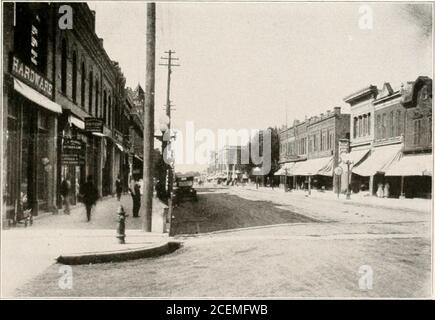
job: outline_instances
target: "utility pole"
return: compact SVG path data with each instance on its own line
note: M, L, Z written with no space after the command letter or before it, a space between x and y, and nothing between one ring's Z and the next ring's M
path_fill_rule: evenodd
M172 152L171 147L171 137L172 139L171 130L171 108L172 106L170 98L170 91L171 79L172 67L180 65L173 62L180 59L173 57L173 54L175 54L175 51L171 50L165 52L168 57L161 57L161 59L166 60L166 63L160 63L161 66L166 66L168 71L167 78L167 83L166 108L166 115L168 119L168 135L166 135L168 141L165 140L165 134L163 135L162 144L162 154L164 157L164 152L167 147L167 156L168 152ZM169 228L171 228L172 214L173 205L172 204L173 174L174 176L172 165L171 163L166 163L167 167L167 171L168 185L167 189L168 199L168 205L169 209L168 216ZM169 229L169 234L171 233Z
M143 202L144 213L143 222L143 230L147 232L151 232L152 226L152 209L153 187L153 163L154 135L154 102L155 80L155 11L155 3L147 3L146 51L146 74L145 95L144 118L144 147L143 170L144 179Z

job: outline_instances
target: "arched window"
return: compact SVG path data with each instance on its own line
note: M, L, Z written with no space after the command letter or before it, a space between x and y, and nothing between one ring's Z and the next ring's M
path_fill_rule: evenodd
M94 72L90 71L89 76L89 94L88 98L89 110L89 114L92 115L92 110L93 96L93 73Z
M67 43L66 39L62 39L61 48L61 92L65 95L66 95L67 87Z
M81 105L83 109L85 106L85 87L86 77L85 64L86 63L82 62L81 69Z
M77 65L77 55L75 51L73 52L72 63L72 98L75 103L76 103L77 97L77 78L78 74Z
M99 106L99 82L97 78L96 83L96 88L95 103L96 117L99 117L100 113Z

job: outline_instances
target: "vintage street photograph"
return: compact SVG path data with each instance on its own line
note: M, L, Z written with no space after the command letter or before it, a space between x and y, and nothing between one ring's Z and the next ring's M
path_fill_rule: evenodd
M431 299L433 295L433 157L432 153L433 65L433 2L423 2L173 1L1 2L2 65L1 159L1 299L113 298L262 299ZM167 315L232 314L265 314L261 306L231 306L217 310L183 309L175 305L167 310Z

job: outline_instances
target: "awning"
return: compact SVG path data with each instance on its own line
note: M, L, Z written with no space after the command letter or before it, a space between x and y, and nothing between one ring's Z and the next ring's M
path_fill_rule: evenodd
M50 111L58 113L62 113L62 107L58 104L52 101L48 98L30 87L19 80L14 78L14 89L30 100L39 105L45 108Z
M397 144L388 146L378 147L372 150L368 158L357 166L353 168L352 172L362 176L372 176L379 172L385 173L391 164L400 154L402 146L401 144Z
M368 147L367 149L359 150L352 150L349 155L349 159L352 161L352 165L350 166L355 166L359 164L361 161L367 154L370 150ZM347 170L347 165L343 163L340 163L340 166L344 169L342 170Z
M289 163L284 163L278 171L274 173L274 175L279 176L285 176L286 174L287 173L287 177L288 176L292 175L292 170L295 166L295 162L291 162ZM287 170L287 172L285 171Z
M432 176L433 170L433 154L403 155L397 158L386 171L385 174L387 176Z
M322 157L324 158L310 159L305 161L297 162L296 161L295 166L292 171L292 175L299 175L304 176L319 175L332 176L333 157Z
M118 148L122 153L124 150L123 146L118 143L115 143Z
M85 130L85 125L84 121L83 121L80 119L72 115L71 114L70 119L71 124L72 124L78 128L82 130Z

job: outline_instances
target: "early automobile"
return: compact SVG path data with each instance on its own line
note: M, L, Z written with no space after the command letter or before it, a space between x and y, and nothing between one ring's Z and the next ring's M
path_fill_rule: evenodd
M178 174L180 175L176 175L174 192L173 195L173 200L175 205L176 205L187 199L187 200L198 201L197 194L196 190L193 188L194 176L190 175L186 175Z

